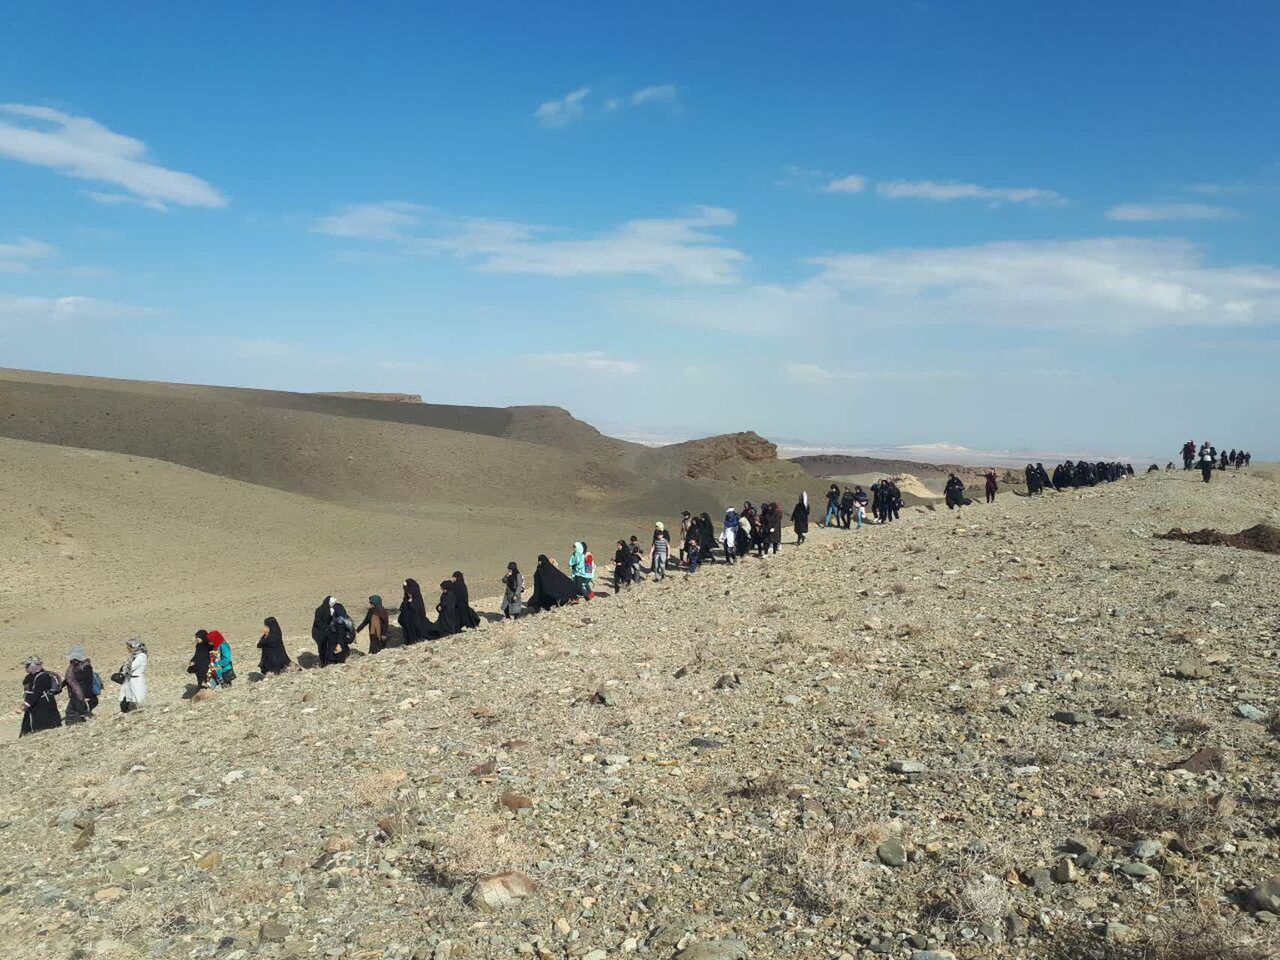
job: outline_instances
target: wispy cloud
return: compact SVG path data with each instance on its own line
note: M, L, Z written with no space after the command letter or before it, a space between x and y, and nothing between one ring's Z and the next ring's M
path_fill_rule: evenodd
M160 310L80 296L49 297L29 296L11 296L0 294L0 329L13 329L82 322L100 322L160 315Z
M797 186L810 187L814 186L820 181L830 180L833 176L830 171L793 164L788 164L783 169L782 175L774 181L774 186L789 187Z
M583 86L560 98L543 101L534 112L535 119L545 127L561 128L582 119L587 113L588 102L600 102L592 98L591 87ZM672 104L678 102L680 90L677 85L668 83L646 86L625 95L619 93L606 97L596 112L614 112L629 107L640 107L656 104Z
M12 242L0 242L0 273L24 273L30 271L32 262L52 257L57 252L53 246L45 242L27 238L22 238Z
M1064 202L1064 197L1056 191L1047 189L1030 187L989 187L957 181L930 181L891 180L878 182L876 188L878 194L890 199L914 199L941 202L961 200L978 200L996 204L1011 203L1034 204L1059 204Z
M824 192L833 193L859 193L865 190L868 183L867 178L859 175L848 175L837 179L833 179L824 186Z
M584 115L585 102L590 92L589 87L581 87L558 99L553 99L542 102L534 112L535 119L544 126L552 128L561 128L579 119Z
M836 382L861 381L963 379L974 375L970 373L961 371L879 370L865 371L854 371L826 368L820 365L809 363L789 363L782 368L783 377L800 385L821 386Z
M678 98L678 87L673 84L650 85L640 89L631 94L630 101L633 106L640 106L653 103L672 103Z
M419 225L428 208L416 204L398 201L387 201L376 203L345 205L334 214L316 220L312 227L313 232L344 238L368 240L403 240L408 238Z
M613 375L631 376L640 373L644 366L638 362L616 358L602 351L586 351L580 352L531 354L521 358L526 362L560 367L587 373Z
M140 140L114 132L93 119L74 116L46 107L9 103L0 105L0 156L30 164L49 168L79 179L113 184L124 189L128 195L154 208L163 209L167 204L212 208L225 207L228 200L207 182L191 174L166 168L148 159L148 147ZM94 199L116 196L103 193Z
M870 253L833 254L808 260L816 274L791 286L741 284L719 290L688 290L675 294L620 299L619 308L649 321L685 323L746 334L779 336L852 326L877 329L916 325L943 325L964 329L1015 327L1112 335L1173 327L1216 327L1280 323L1280 269L1263 265L1209 266L1200 247L1184 241L1106 238L1074 241L1011 242L940 248L894 249Z
M549 227L485 218L453 219L430 213L425 207L400 202L343 207L337 214L316 221L314 231L342 237L390 242L401 253L419 256L450 255L466 261L480 272L564 277L642 275L684 284L728 284L738 282L747 255L722 243L713 230L734 225L736 217L732 211L710 206L697 207L682 217L629 220L609 230L586 237L565 239Z
M1232 208L1200 203L1172 202L1157 202L1155 203L1125 203L1114 206L1107 210L1106 215L1107 219L1125 222L1154 222L1235 219L1240 213Z
M84 190L84 194L96 202L105 205L131 205L153 210L162 211L167 209L166 205L158 200L118 193Z

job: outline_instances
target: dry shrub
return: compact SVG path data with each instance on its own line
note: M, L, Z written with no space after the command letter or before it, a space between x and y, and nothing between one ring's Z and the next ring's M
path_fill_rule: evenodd
M893 594L900 596L907 592L907 587L903 584L899 582L896 582L891 585L890 589Z
M789 783L782 775L776 772L770 772L760 777L749 780L731 792L731 796L752 800L762 800L775 798L784 794L789 789Z
M1208 732L1211 728L1210 724L1198 718L1189 716L1180 716L1174 718L1172 730L1175 734L1198 736Z
M761 616L775 616L785 612L785 607L776 601L767 603L761 607L759 612Z
M364 775L356 779L351 787L351 797L360 804L366 806L375 805L390 800L394 792L407 782L407 773L402 769L391 769Z
M534 859L534 853L529 846L509 834L507 823L495 815L471 815L459 819L449 831L437 840L432 861L427 871L428 877L438 885L447 886L472 881L483 875L527 868Z
M876 873L877 867L867 856L868 835L881 835L877 832L849 831L827 827L804 832L786 853L793 872L796 900L812 909L831 912L844 911L857 901Z
M800 637L800 633L794 628L790 627L786 627L778 631L777 636L777 641L781 644L791 644L799 641Z
M1007 885L1001 876L1009 869L1011 861L1007 852L1001 848L981 853L966 853L959 863L938 863L934 871L936 882L924 912L934 918L968 926L1001 920L1013 907Z
M1211 838L1228 829L1236 805L1232 799L1223 795L1217 795L1204 798L1198 803L1139 803L1105 813L1092 820L1089 827L1098 832L1131 841L1152 837L1166 832L1174 835L1187 844L1197 843Z
M1156 930L1128 942L1105 941L1098 933L1078 926L1063 928L1054 935L1047 956L1048 960L1273 960L1276 956L1276 935L1270 935L1265 942L1233 932L1220 917L1193 916L1164 921Z

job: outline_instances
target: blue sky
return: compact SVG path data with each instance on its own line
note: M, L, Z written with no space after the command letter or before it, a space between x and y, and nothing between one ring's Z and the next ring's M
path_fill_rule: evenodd
M674 437L751 427L772 437L856 446L948 441L986 449L1170 451L1191 435L1280 457L1273 386L1280 349L1280 38L1280 9L1270 2L1125 4L885 3L530 5L130 4L127 15L95 3L8 5L0 25L0 364L106 375L321 390L406 390L442 403L555 403L600 424Z

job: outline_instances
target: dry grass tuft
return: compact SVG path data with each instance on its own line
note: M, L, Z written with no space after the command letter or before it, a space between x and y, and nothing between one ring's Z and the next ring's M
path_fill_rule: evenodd
M747 781L739 787L733 790L730 795L751 800L762 800L775 798L784 794L789 789L789 783L782 775L776 772L770 772L761 777Z
M1272 711L1264 721L1265 728L1271 735L1280 737L1280 707Z
M1198 718L1189 716L1174 717L1172 728L1172 733L1183 735L1201 735L1208 732L1211 728L1210 724Z
M1138 803L1103 814L1090 822L1090 828L1096 831L1130 841L1153 837L1163 833L1173 834L1187 844L1199 843L1220 834L1228 829L1235 806L1234 800L1221 795L1204 798L1200 803L1181 804L1169 803Z
M472 816L459 819L448 833L439 838L435 846L433 859L426 872L428 879L439 886L452 886L461 882L470 882L484 875L512 870L526 869L534 860L534 852L529 846L509 834L507 823L497 816Z
M1275 937L1264 942L1235 933L1218 917L1196 916L1165 922L1154 932L1126 942L1105 941L1099 932L1078 926L1063 928L1054 936L1047 954L1047 960L1273 960L1277 955Z
M804 832L786 853L791 867L797 901L812 909L830 912L844 911L858 901L866 887L870 885L878 869L868 856L869 837L884 836L879 829L848 831L828 827Z

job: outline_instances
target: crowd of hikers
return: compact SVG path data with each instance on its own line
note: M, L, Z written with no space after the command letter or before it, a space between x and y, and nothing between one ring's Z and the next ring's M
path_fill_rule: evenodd
M1211 482L1215 470L1224 471L1231 467L1238 469L1249 466L1251 459L1251 452L1233 449L1220 451L1207 439L1198 448L1193 440L1188 440L1181 449L1184 470L1200 469L1204 483ZM1166 466L1166 470L1171 470L1173 466L1171 462ZM1155 468L1154 463L1149 470Z
M646 551L636 536L616 541L612 573L613 593L634 587L650 577L662 581L670 569L683 569L687 576L695 575L704 563L737 564L754 550L758 559L781 551L784 527L789 521L797 546L804 544L811 524L808 493L802 493L788 515L777 502L729 507L719 525L706 513L682 512L673 559L672 533L662 521L655 523ZM47 669L39 656L24 662L21 735L86 721L98 707L105 686L83 646L77 644L68 654L65 674ZM548 555L538 555L527 600L527 582L516 561L509 562L502 583L501 618L510 619L596 599L597 566L586 542L575 542L568 556L567 572ZM413 645L450 636L480 625L463 572L455 571L450 579L441 581L432 619L418 581L405 579L397 619L403 645ZM365 615L358 625L335 596L326 596L315 611L311 631L317 666L324 667L345 663L361 633L368 630L368 653L377 655L387 646L391 633L391 614L380 595L369 595ZM868 486L830 484L821 526L859 530L866 524L888 524L899 519L904 497L894 478L885 478ZM1024 470L1028 496L1107 483L1133 476L1133 466L1112 461L1067 461L1048 472L1042 463L1028 464ZM196 630L195 648L187 669L198 691L230 688L237 677L231 644L218 629ZM120 712L136 710L147 698L147 647L140 639L127 640L125 660L108 678L119 687ZM271 616L265 618L257 644L259 672L264 676L302 669L288 654L279 622ZM1190 440L1183 449L1184 467L1201 466L1207 483L1213 470L1249 466L1251 453L1236 450L1220 453L1207 440L1198 450ZM964 482L952 472L944 485L944 500L951 511L970 505ZM987 504L994 502L1000 484L995 470L987 470L983 476ZM59 709L57 697L66 694L65 712Z

